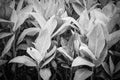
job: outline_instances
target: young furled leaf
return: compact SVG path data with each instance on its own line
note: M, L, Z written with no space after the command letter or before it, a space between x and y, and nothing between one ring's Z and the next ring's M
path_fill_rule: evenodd
M93 72L86 69L78 69L75 73L75 75L73 80L85 80L93 74Z
M83 58L79 56L75 58L72 63L72 67L78 66L85 65L92 67L96 66L95 65L89 61L88 61Z
M49 79L51 76L51 72L49 68L44 68L46 69L40 69L40 72L39 73L43 80L49 80Z
M27 66L33 66L31 67L37 66L35 62L36 61L34 61L30 58L24 55L25 56L18 56L10 60L9 63L19 63L23 64Z

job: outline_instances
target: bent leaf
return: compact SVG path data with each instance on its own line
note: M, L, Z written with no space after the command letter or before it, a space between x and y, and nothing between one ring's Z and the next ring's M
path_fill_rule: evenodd
M9 61L9 63L19 63L23 64L27 66L37 66L35 62L36 61L34 61L30 58L24 55L25 56L18 56Z
M84 65L92 67L95 66L94 64L90 62L79 56L78 57L74 59L72 63L72 67Z
M94 73L93 72L86 69L78 69L75 73L74 80L85 80L90 76Z

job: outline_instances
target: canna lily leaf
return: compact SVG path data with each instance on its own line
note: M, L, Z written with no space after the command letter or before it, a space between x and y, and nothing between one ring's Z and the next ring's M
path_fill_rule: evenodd
M78 69L75 73L75 75L73 80L85 80L93 74L93 72L86 69Z
M107 74L111 75L109 67L107 63L105 61L104 63L103 61L102 66L106 72Z
M115 67L115 73L119 71L120 69L120 60Z
M86 65L91 67L96 66L94 64L90 62L79 56L75 58L72 63L72 67L84 65Z
M8 41L2 53L2 57L10 50L15 37L15 35L13 35Z
M40 72L39 73L43 80L49 80L49 79L51 76L51 72L49 68L44 68L46 69L40 69Z
M33 59L37 61L38 64L41 62L44 57L45 56L42 56L40 52L34 48L33 47L29 47L28 49L27 47L27 52Z
M28 28L24 30L21 34L18 40L17 44L18 44L23 40L25 36L31 34L31 33L34 34L40 31L40 28Z
M27 66L33 66L31 67L37 66L35 62L36 61L34 61L30 58L24 55L25 56L18 56L9 61L9 63L19 63L23 64Z

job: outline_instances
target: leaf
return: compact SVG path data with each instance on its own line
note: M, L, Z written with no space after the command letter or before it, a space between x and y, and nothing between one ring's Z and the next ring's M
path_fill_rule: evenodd
M87 52L87 53L91 58L96 60L96 57L95 56L88 47L88 46L83 43L81 43L80 50L82 52L81 50L83 50Z
M85 80L93 74L93 72L86 69L78 69L75 73L74 80Z
M53 32L57 26L57 19L56 21L55 16L52 16L47 22L45 26L44 25L43 29L48 29L49 30L49 34L52 35Z
M65 49L61 47L57 49L58 51L62 53L62 54L66 56L72 61L74 59L72 57L68 55L68 54L65 50Z
M22 7L24 0L20 0L17 6L17 10L16 8L17 12L21 10L22 8Z
M109 67L107 63L105 61L104 63L103 61L102 66L106 72L107 74L111 75Z
M120 60L115 67L115 73L119 71L120 69Z
M83 13L84 7L80 5L81 4L74 2L76 3L72 3L73 8L78 15L81 16L82 11Z
M53 50L50 50L47 54L46 52L45 58L48 58L49 57L56 51L57 47L55 46L51 49Z
M12 2L11 0L10 7L13 9L15 9L15 0L13 0Z
M34 17L41 27L43 30L46 23L46 21L43 16L38 13L32 13L34 12L28 14L32 15Z
M17 42L18 45L21 41L22 43L22 41L26 35L28 35L32 33L33 34L34 34L40 31L40 28L28 28L24 30L21 34Z
M3 57L11 48L13 42L15 37L15 35L13 35L8 41L3 51L1 56Z
M114 71L114 65L111 57L110 55L109 59L110 71L112 75Z
M94 53L97 58L99 58L103 49L105 45L105 40L102 28L100 25L96 25L92 31L88 36L89 39L88 46L93 53Z
M24 55L25 56L18 56L10 60L9 63L19 63L23 64L27 66L33 66L31 67L37 66L35 62L30 58Z
M5 32L1 32L3 33L0 33L0 39L7 37L13 34L11 33Z
M17 46L16 50L27 50L28 47L30 47L26 44L19 44L21 45Z
M86 2L86 6L88 10L98 1L96 0L87 0Z
M12 23L11 21L0 18L0 22Z
M54 53L50 58L45 61L41 67L43 67L49 63L49 62L53 60L53 58L55 58L56 53Z
M110 48L120 40L120 30L118 30L114 32L109 35L108 48Z
M94 64L90 62L79 56L75 58L72 63L72 67L84 65L92 67L95 66Z
M40 69L40 72L39 73L43 80L49 80L49 79L51 76L51 72L49 68L44 68L46 69Z
M32 47L28 47L30 48L27 48L27 53L34 59L38 62L38 64L41 62L44 57L45 56L42 56L40 52L36 49Z
M0 66L5 64L7 61L8 60L0 60Z

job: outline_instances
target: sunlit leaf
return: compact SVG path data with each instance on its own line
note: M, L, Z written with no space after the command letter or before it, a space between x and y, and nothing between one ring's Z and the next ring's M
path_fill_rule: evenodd
M5 32L1 32L3 33L0 33L0 39L5 38L3 37L7 37L13 34L11 33Z
M35 43L32 44L34 44L36 49L41 53L42 57L45 57L45 54L49 48L51 44L51 38L49 32L50 31L46 29L42 31L41 30L41 34L40 32L36 40L35 39Z
M14 22L14 26L15 28L18 18L17 12L13 9L10 19L11 22Z
M15 10L19 11L23 8L22 7L24 0L20 0L17 6L17 9Z
M99 58L102 51L105 45L105 40L103 32L101 25L96 25L92 31L88 36L89 40L88 45L90 50L94 53L97 58Z
M88 46L82 43L81 42L80 50L83 50L87 52L89 56L92 56L90 57L96 60L96 57L95 56L88 47Z
M13 35L8 41L2 53L2 57L10 50L15 37L15 35Z
M40 31L40 28L28 28L24 30L21 34L17 42L18 45L21 41L22 43L22 41L26 35L28 35L32 33L33 34L34 34Z
M78 69L75 73L75 75L73 80L85 80L93 74L93 72L86 69Z
M23 64L27 66L37 66L35 62L36 61L34 61L30 58L26 56L18 56L9 61L9 63L19 63Z
M50 63L50 61L54 59L56 54L55 52L50 58L45 61L41 67L43 67L49 63Z
M48 58L49 57L56 51L57 47L55 45L47 54L46 52L45 58Z
M32 47L28 47L30 48L27 48L27 53L34 59L38 62L39 65L40 61L45 57L43 56L42 56L40 52L36 49Z
M65 49L61 47L57 49L57 50L67 57L71 60L72 60L74 59L70 56L68 54L65 50Z
M12 23L12 21L7 20L0 18L0 22Z
M46 23L46 21L43 16L38 13L32 13L34 12L28 14L32 15L34 18L35 18L41 27L41 28L45 28L44 27Z
M114 70L114 65L111 57L110 55L109 59L110 71L112 75Z
M43 80L49 80L49 78L50 78L52 74L49 68L44 68L46 69L40 69L40 72L39 73Z
M96 66L94 64L87 60L79 56L75 58L72 63L72 67L84 65L86 65L91 67Z
M55 16L52 16L47 22L43 28L44 29L48 29L49 30L49 34L52 35L52 34L55 29L57 25L57 19L56 21Z

